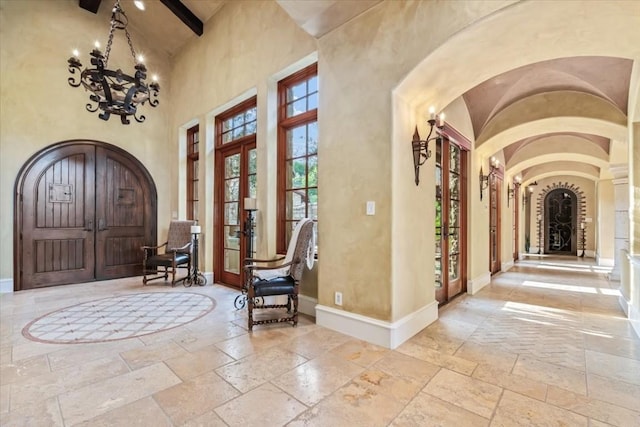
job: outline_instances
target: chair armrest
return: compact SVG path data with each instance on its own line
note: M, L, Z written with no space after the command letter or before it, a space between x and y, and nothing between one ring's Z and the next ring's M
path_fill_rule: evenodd
M297 259L287 263L280 264L277 266L271 267L263 266L251 265L247 265L244 267L246 271L250 273L251 271L256 270L275 270L290 266L299 262L301 261Z
M267 263L284 260L285 256L282 256L277 258L271 259L263 259L249 258L245 258L245 264L252 263Z
M190 248L192 244L190 241L189 243L188 243L181 247L175 248L171 248L167 250L173 252L186 253L191 253Z
M169 242L164 242L163 244L156 246L141 246L142 251L143 250L154 249L158 249L162 247L167 245L168 243Z

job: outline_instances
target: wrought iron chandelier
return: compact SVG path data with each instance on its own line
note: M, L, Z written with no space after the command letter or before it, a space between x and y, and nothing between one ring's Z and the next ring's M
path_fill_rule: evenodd
M82 86L91 93L89 98L94 104L90 103L86 104L86 109L90 112L103 111L97 116L106 121L113 114L119 115L123 124L130 124L129 116L133 116L138 123L145 121L146 117L136 112L139 105L144 105L147 101L153 108L159 104L158 98L159 88L158 82L154 81L147 85L145 81L147 74L146 66L142 62L137 60L134 48L127 28L128 20L120 4L120 0L116 0L112 11L111 22L105 55L97 47L91 51L91 64L94 68L87 67L83 70L76 50L68 61L69 71L73 76L68 78L68 83L73 87ZM114 71L107 68L115 29L124 30L134 61L136 71L133 77L126 74L120 69ZM81 75L78 80L77 72Z

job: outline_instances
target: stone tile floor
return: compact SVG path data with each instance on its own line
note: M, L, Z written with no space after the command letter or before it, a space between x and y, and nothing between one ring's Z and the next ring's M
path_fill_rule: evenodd
M303 318L296 329L284 324L255 327L253 334L246 333L246 313L232 308L237 291L220 286L173 288L161 285L142 287L139 278L82 284L0 295L0 425L5 426L399 426L640 426L640 341L620 311L617 292L606 280L606 271L580 258L543 258L524 261L510 271L494 276L490 285L474 296L463 295L439 310L440 319L393 351L315 325L312 318ZM216 309L201 318L177 328L140 337L102 343L54 344L30 341L21 334L23 327L34 319L58 309L101 298L142 292L188 292L205 294L215 299Z

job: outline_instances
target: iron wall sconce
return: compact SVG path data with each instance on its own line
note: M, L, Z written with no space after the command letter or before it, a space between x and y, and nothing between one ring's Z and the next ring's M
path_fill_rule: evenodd
M414 165L415 183L417 187L419 184L419 169L431 155L431 151L429 148L429 142L432 141L441 142L442 138L438 132L444 127L444 121L445 115L442 113L436 117L435 110L432 106L429 110L430 116L428 123L430 127L429 133L426 139L421 140L418 130L416 126L412 141L413 161ZM432 137L434 130L434 125L437 129L436 134Z
M511 189L508 183L507 190L507 196L508 194L507 201L507 207L509 207L509 202L510 200L515 198L515 193L517 188L518 189L521 185L521 179L519 176L514 178L513 187Z
M490 164L490 169L488 174L484 176L483 172L482 165L479 174L480 196L481 202L483 198L483 191L488 188L490 179L497 171L499 168L500 163L495 157L491 157Z
M537 181L535 181L531 183L526 187L528 191L523 196L523 208L525 207L528 202L530 202L531 196L534 190L535 186L537 186Z

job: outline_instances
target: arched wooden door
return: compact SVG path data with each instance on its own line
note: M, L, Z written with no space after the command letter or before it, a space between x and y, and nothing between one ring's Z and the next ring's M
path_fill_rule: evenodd
M157 231L157 196L155 186L147 170L138 160L122 149L105 143L93 141L66 141L46 148L32 157L22 168L16 181L14 259L15 290L20 290L65 284L132 276L141 274L142 258L141 246L155 244Z

